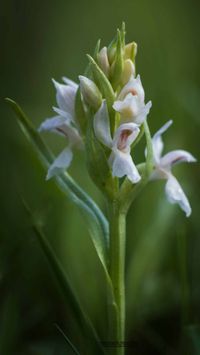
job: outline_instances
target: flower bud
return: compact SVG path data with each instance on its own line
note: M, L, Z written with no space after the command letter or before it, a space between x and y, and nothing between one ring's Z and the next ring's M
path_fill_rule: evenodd
M80 87L83 98L86 103L96 111L97 111L100 106L101 106L102 100L102 96L98 88L95 83L91 80L84 76L79 76L80 83Z
M137 52L137 44L134 42L130 42L132 43L127 43L129 44L125 45L124 58L124 59L128 59L132 60L133 63L135 60L135 59Z
M108 59L107 51L107 47L103 47L100 51L97 56L98 60L98 63L100 67L104 73L107 77L109 76L110 66Z
M117 37L115 37L109 45L107 49L107 50L108 59L110 64L111 66L115 58L116 53L116 49Z
M124 67L123 50L122 40L121 35L121 33L118 29L117 34L117 42L115 58L114 62L112 63L111 70L111 81L114 88L115 90L119 84L121 80L121 76L123 72Z
M130 80L131 76L135 76L135 66L133 62L129 59L126 59L124 63L124 68L122 76L122 86L123 86Z

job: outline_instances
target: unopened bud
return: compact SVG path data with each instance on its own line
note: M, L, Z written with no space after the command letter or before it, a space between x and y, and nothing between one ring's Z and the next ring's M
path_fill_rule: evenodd
M130 80L131 76L135 76L135 66L133 62L129 59L126 59L124 63L124 68L122 76L122 84L123 86Z
M114 88L115 90L119 84L121 80L121 76L123 72L124 67L123 50L122 42L121 37L121 33L118 29L117 34L117 42L115 59L111 67L111 81Z
M125 46L124 59L131 59L134 63L137 52L137 44L134 42L132 42L126 45Z
M107 48L108 47L103 47L100 51L97 56L98 60L98 63L100 67L104 73L107 77L109 76L110 66L108 59Z
M98 88L95 83L91 80L84 76L79 76L81 93L82 93L84 101L91 107L97 111L100 106L101 106L102 100L102 96Z

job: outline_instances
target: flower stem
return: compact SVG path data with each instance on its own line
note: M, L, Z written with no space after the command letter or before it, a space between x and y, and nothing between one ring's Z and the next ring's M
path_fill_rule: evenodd
M125 339L125 256L126 234L126 213L121 212L119 204L117 201L111 201L109 210L110 214L110 275L113 285L114 293L117 309L117 317L110 325L110 332L111 342L113 342L113 355L124 355L124 346L123 346Z

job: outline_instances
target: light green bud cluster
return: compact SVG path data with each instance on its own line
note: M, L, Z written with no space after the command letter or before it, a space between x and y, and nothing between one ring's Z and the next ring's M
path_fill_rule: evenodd
M135 74L135 58L137 50L137 46L135 42L125 44L125 26L123 23L121 30L117 30L116 36L108 46L100 47L100 39L97 43L93 56L87 55L89 62L84 76L79 76L80 83L75 102L75 107L76 117L82 134L85 139L88 168L91 176L94 181L103 191L107 193L115 190L119 180L113 177L108 162L110 151L107 147L103 146L97 139L94 133L93 124L94 116L102 104L102 100L106 100L110 123L111 134L113 135L119 123L120 118L120 114L113 109L113 105L121 89L129 80L131 76Z

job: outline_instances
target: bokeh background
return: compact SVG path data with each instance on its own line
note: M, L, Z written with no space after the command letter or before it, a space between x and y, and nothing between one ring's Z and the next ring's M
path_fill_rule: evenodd
M0 154L1 158L0 193L0 355L47 355L72 354L63 337L57 329L55 323L77 344L81 354L87 352L76 331L76 325L69 307L63 301L62 296L43 253L31 229L31 224L21 202L21 195L27 201L60 259L82 304L92 319L103 339L106 333L105 310L105 282L102 271L89 237L85 223L78 210L59 190L52 181L45 182L45 172L33 150L18 127L15 117L2 98L9 96L19 102L37 127L43 119L52 115L51 107L55 104L55 94L51 78L58 80L64 75L76 80L87 64L86 53L92 53L97 39L102 38L102 45L108 44L123 20L126 22L127 40L138 42L137 70L141 75L147 98L152 100L153 104L149 119L152 134L169 119L174 119L174 124L165 135L166 149L183 148L191 152L199 161L200 103L200 80L199 1L190 0L131 0L71 1L67 0L49 1L1 0L0 6L1 48L0 62L1 120ZM147 186L131 208L127 223L127 339L134 342L134 348L127 350L127 354L168 354L192 355L200 353L200 202L200 169L198 164L177 166L174 170L191 203L193 212L188 220L178 207L168 204L164 195L164 182L151 183ZM84 163L84 154L77 156L69 170L72 175L100 205L105 211L105 204L100 194L89 178ZM48 134L44 137L56 154L65 142Z

